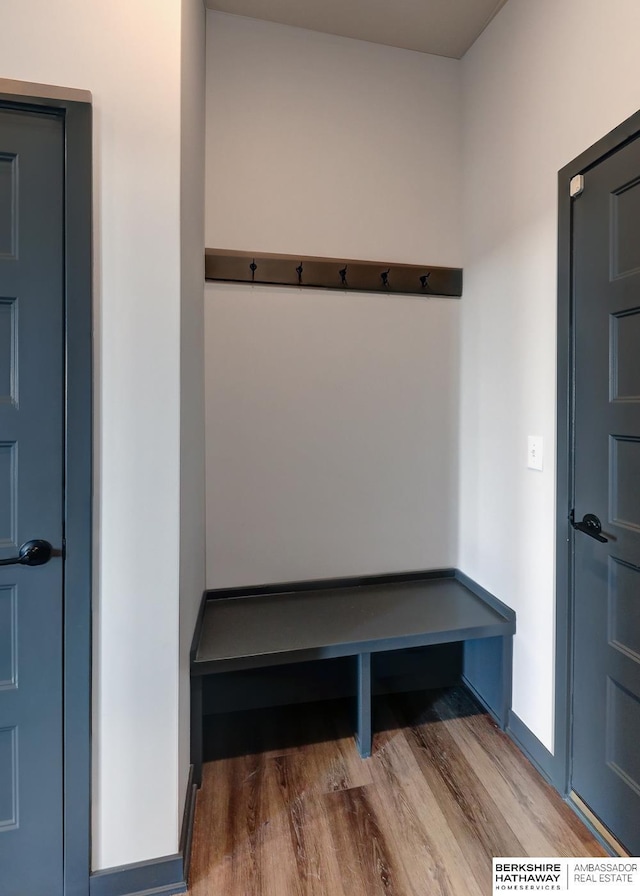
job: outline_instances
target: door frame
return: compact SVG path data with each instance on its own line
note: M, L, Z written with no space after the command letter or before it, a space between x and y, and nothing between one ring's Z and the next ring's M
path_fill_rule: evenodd
M64 342L64 413L64 468L63 667L63 891L66 896L89 896L91 832L91 616L92 590L92 427L92 109L90 92L0 79L0 110L20 110L57 115L62 121L64 133Z
M555 661L555 746L551 774L553 783L562 794L569 795L571 787L572 734L571 721L573 686L573 558L574 534L568 522L573 485L574 463L574 396L575 392L574 309L572 262L573 201L570 196L570 181L576 175L583 174L636 138L640 136L640 112L637 112L559 171L558 176L557 382L556 477L556 638Z

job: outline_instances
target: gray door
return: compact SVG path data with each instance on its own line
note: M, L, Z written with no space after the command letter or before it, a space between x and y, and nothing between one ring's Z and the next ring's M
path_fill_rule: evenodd
M42 538L60 550L63 537L63 231L63 132L61 120L52 115L0 110L0 562L14 558L25 541ZM62 558L56 555L46 565L0 565L0 892L5 896L59 896L62 892Z
M585 515L595 515L602 525L599 541L596 521L587 519L587 531L574 532L574 639L572 788L633 855L640 854L640 208L640 140L633 141L585 173L584 190L573 202L575 382L574 477L575 520L582 522Z

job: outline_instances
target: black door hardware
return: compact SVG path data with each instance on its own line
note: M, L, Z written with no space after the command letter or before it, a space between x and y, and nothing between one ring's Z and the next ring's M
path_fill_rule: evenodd
M6 566L16 564L30 566L37 566L45 564L50 560L53 552L52 546L49 542L39 539L33 539L22 544L17 557L0 560L0 566Z
M606 543L610 540L601 534L602 527L599 518L593 514L585 514L581 522L575 522L574 511L573 509L568 517L573 528L588 535L601 543Z

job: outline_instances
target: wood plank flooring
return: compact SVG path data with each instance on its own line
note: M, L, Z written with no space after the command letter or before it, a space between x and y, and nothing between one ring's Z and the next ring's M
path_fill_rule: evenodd
M197 804L190 877L190 896L488 896L491 892L491 860L493 856L602 856L606 853L575 815L463 688L377 699L373 758L362 761L352 740L347 703L312 704L275 716L281 724L280 744L274 748L272 730L267 750L206 763Z

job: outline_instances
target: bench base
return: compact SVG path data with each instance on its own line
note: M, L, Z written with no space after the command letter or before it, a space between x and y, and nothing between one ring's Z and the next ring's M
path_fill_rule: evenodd
M202 760L202 720L205 709L204 681L228 682L235 675L255 676L275 667L343 657L354 665L355 675L352 691L356 698L355 737L362 759L372 755L372 694L380 659L407 648L457 644L462 650L461 677L504 729L511 700L512 638L515 631L515 613L455 569L432 572L268 586L252 589L230 589L205 593L193 641L191 669L192 758L197 783L200 779Z

